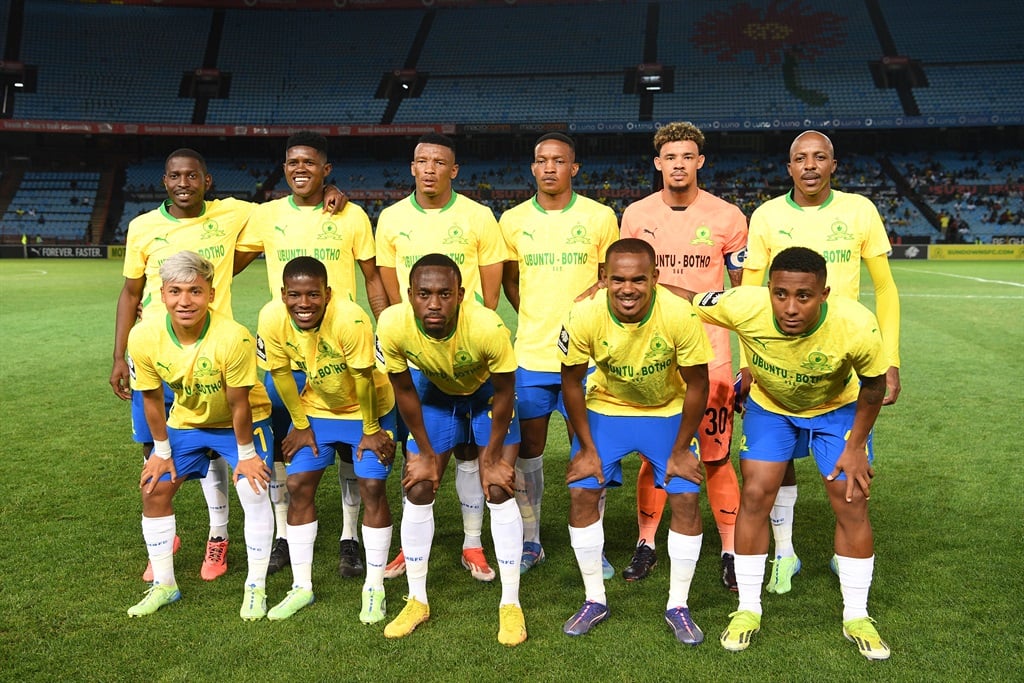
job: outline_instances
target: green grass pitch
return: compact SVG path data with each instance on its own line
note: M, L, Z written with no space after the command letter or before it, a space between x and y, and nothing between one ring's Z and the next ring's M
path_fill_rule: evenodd
M380 627L357 622L361 581L336 576L340 505L335 475L328 472L318 496L321 523L313 572L317 603L286 622L244 623L238 617L245 560L240 507L232 495L230 569L224 578L208 584L197 576L208 520L198 484L185 484L177 498L178 529L184 543L175 565L184 599L149 618L129 620L124 611L142 597L145 556L139 524L139 447L130 441L129 410L108 388L115 302L122 282L119 262L6 260L0 263L0 673L4 680L290 680L547 681L785 680L1005 681L1023 672L1024 469L1021 465L1024 396L1024 263L892 262L902 301L902 395L897 405L885 408L876 428L876 476L871 503L878 561L869 606L894 654L889 662L868 663L842 638L839 585L828 569L833 521L817 474L805 459L798 468L800 488L794 539L804 567L787 596L765 595L763 629L746 653L729 654L715 642L737 600L718 580L718 537L705 502L705 540L688 604L708 640L693 650L676 644L662 618L667 592L666 525L658 538L661 563L649 580L629 585L618 576L607 584L612 617L587 637L571 639L561 633L561 624L582 603L583 589L568 542L564 469L568 449L560 420L552 420L542 532L549 562L523 577L521 593L530 636L525 645L509 650L496 643L498 586L476 583L458 564L462 533L451 471L439 490L430 576L431 620L406 640L386 641ZM609 492L606 516L607 555L619 571L628 561L636 535L632 461L627 465L625 488ZM261 261L235 280L235 316L251 327L268 293ZM287 570L268 579L269 602L279 601L291 585ZM400 610L405 581L387 582L391 614ZM391 477L396 524L393 548L398 548L398 481Z

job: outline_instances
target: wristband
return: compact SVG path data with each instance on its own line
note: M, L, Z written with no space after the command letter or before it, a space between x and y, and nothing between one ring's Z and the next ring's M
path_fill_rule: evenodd
M238 458L239 462L255 458L257 454L254 443L251 442L247 444L237 444Z
M152 454L163 460L167 460L171 458L172 454L169 442L169 440L154 440Z

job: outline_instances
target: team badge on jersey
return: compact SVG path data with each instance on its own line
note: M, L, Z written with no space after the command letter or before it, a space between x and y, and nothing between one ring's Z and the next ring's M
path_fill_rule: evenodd
M652 360L663 358L671 354L672 348L664 338L657 334L651 339L649 346L649 350L645 355L645 359Z
M213 376L219 374L219 370L215 368L212 362L207 357L199 357L196 363L194 374L197 377Z
M571 236L566 243L569 244L581 243L588 244L591 242L587 234L587 230L586 226L580 223L578 223L571 228Z
M321 339L317 344L317 352L316 359L317 363L324 359L332 359L341 358L342 355L333 349L326 341Z
M321 230L316 239L325 239L340 240L342 239L342 235L337 226L332 222L326 222L321 226Z
M810 353L805 361L801 363L801 367L809 371L829 373L833 371L834 367L829 361L829 357L823 353L815 351Z
M448 228L448 237L443 240L443 244L451 244L456 243L465 245L468 244L468 240L464 237L464 231L458 224L454 224Z
M831 224L830 229L830 234L827 238L828 241L832 241L841 240L846 241L853 240L854 237L848 225L844 222L840 220Z
M569 333L563 325L558 338L557 344L558 348L563 354L567 354L569 349Z
M713 246L714 242L712 238L712 231L707 225L701 224L696 230L694 239L691 240L690 245L704 245Z
M221 237L225 235L224 231L219 226L216 220L210 219L203 223L200 238L204 240L216 237Z
M476 363L476 362L472 355L467 351L463 349L456 350L453 360L453 367L457 368L470 366Z

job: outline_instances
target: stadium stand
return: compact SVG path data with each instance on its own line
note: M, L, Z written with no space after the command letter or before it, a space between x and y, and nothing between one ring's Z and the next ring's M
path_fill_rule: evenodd
M0 219L6 234L17 236L24 234L32 238L38 236L47 241L82 241L88 227L95 203L100 174L85 172L30 171L25 173L6 211Z

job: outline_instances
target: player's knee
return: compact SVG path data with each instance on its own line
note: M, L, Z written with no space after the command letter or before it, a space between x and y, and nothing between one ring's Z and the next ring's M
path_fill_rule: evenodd
M418 482L407 489L406 496L409 502L418 505L426 505L432 503L434 499L434 492L431 482Z
M488 492L488 499L491 504L501 504L506 502L512 498L502 487L491 485Z

